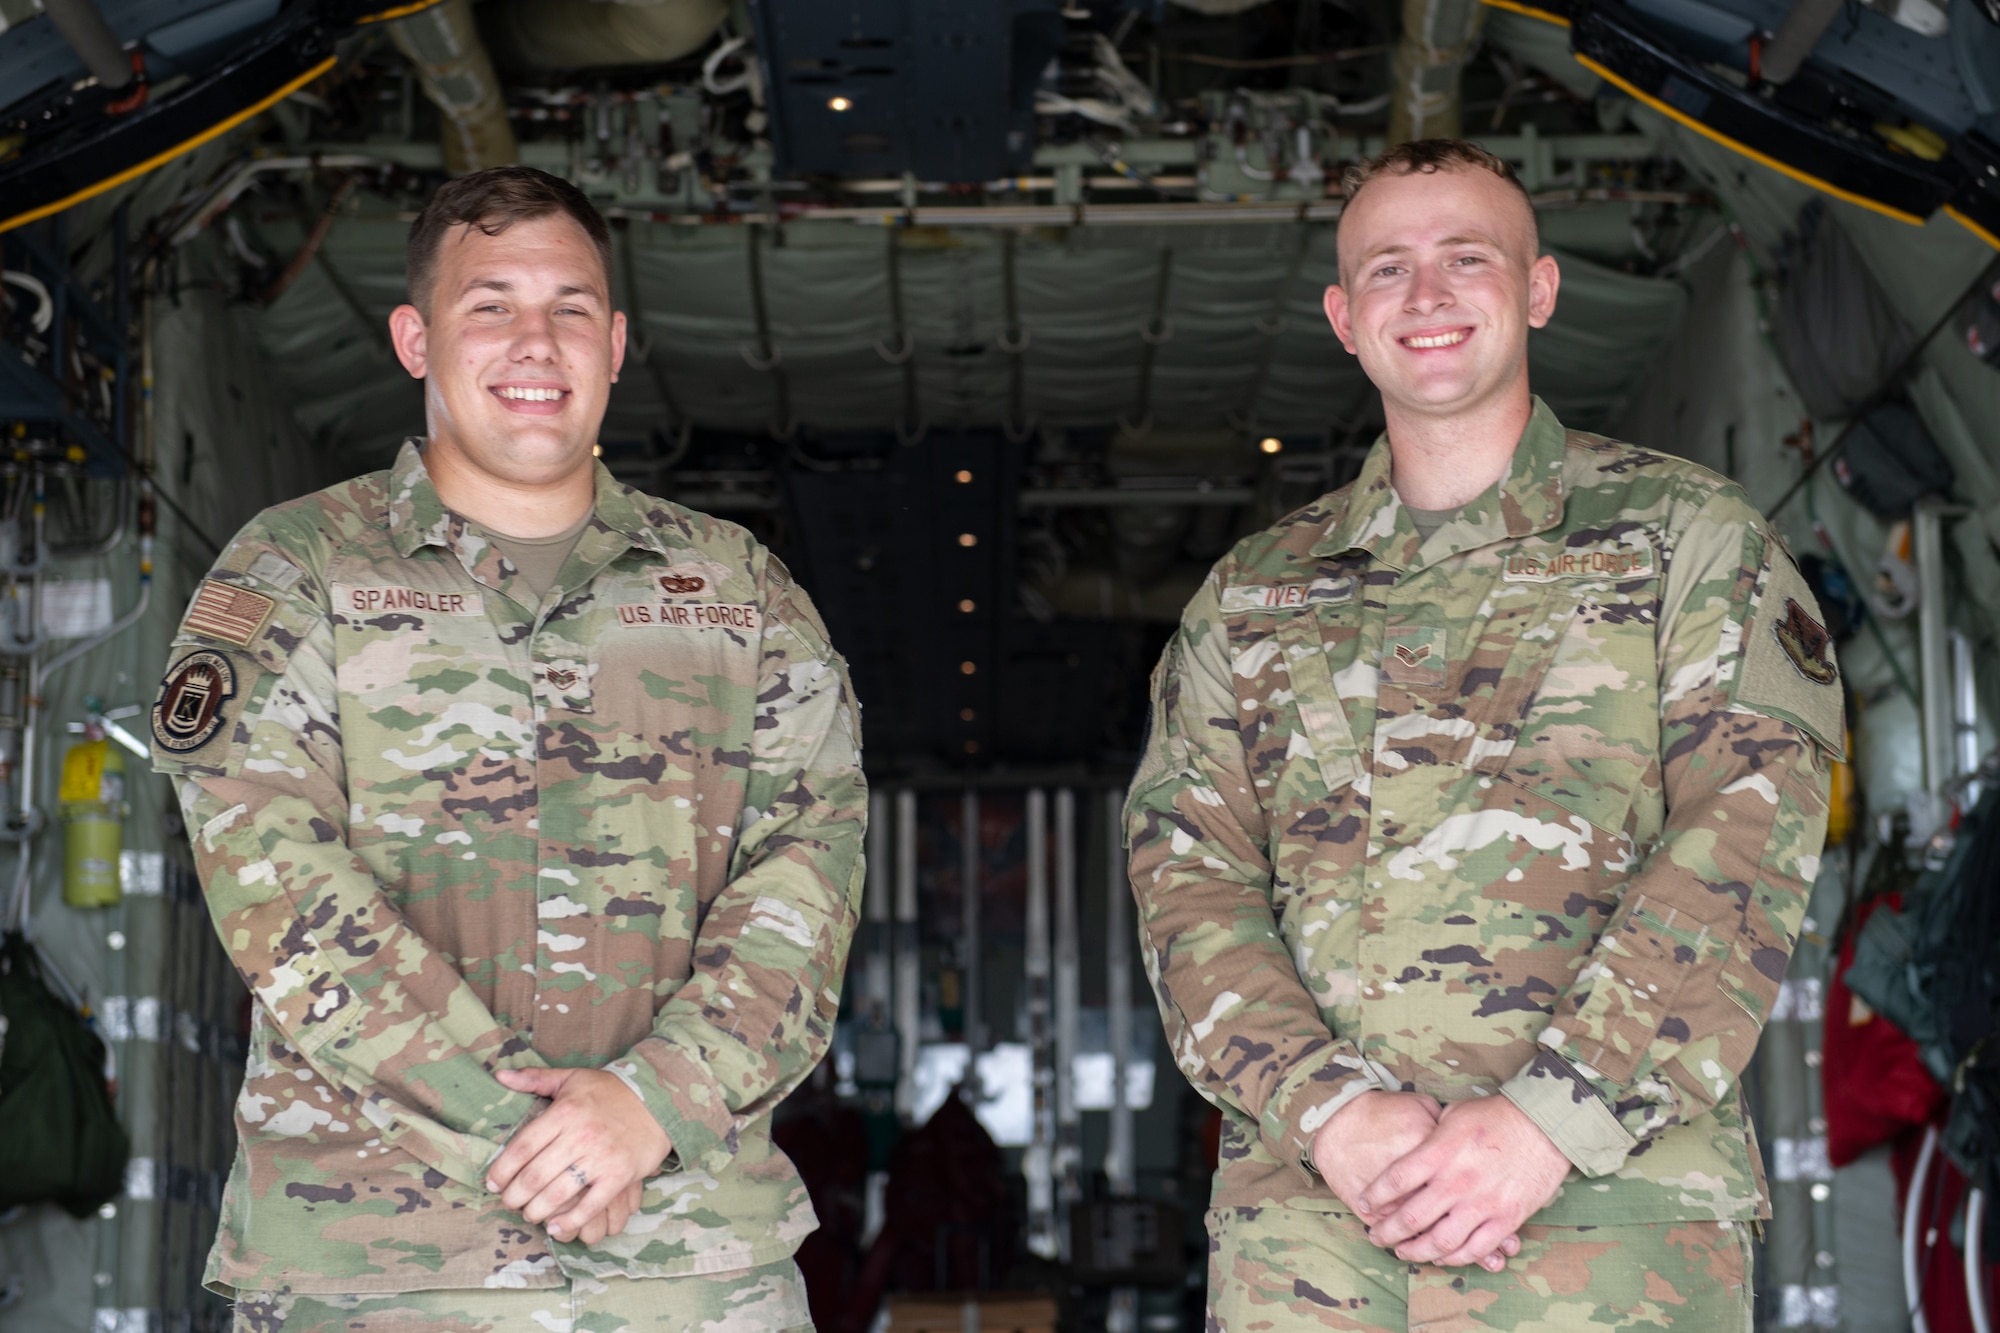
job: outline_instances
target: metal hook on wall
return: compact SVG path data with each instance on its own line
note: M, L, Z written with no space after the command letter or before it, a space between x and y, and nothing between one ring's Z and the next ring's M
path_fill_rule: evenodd
M892 365L901 365L909 361L914 353L914 342L907 330L899 331L899 344L892 349L885 341L879 339L874 342L873 347L882 360Z

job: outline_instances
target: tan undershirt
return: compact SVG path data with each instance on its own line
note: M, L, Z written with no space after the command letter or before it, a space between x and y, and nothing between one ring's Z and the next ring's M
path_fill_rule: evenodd
M1405 507L1420 537L1420 542L1427 542L1436 531L1461 513L1463 505L1437 510L1418 509L1406 504Z
M571 553L593 514L588 513L569 530L549 537L533 539L509 537L485 528L486 534L517 571L519 576L539 601L554 586L561 569Z

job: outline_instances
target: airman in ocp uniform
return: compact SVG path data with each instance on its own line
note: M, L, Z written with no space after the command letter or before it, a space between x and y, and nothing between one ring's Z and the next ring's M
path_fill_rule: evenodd
M248 1067L236 1114L240 1145L205 1279L236 1299L237 1330L794 1328L811 1327L793 1252L816 1223L798 1172L770 1140L770 1112L826 1052L858 903L866 806L856 710L844 668L806 594L746 531L619 485L592 454L624 348L624 317L610 308L606 223L570 184L528 168L496 168L445 185L412 228L410 297L391 319L398 356L424 382L429 437L405 444L393 467L264 512L237 536L201 586L180 629L152 719L156 767L175 778L216 929L255 998Z
M1236 546L1188 606L1155 674L1152 733L1127 808L1142 947L1179 1067L1225 1117L1209 1215L1211 1329L1747 1329L1751 1225L1770 1214L1757 1149L1737 1085L1775 1000L1822 850L1829 766L1843 751L1842 695L1828 637L1793 561L1736 485L1686 462L1566 428L1528 389L1526 339L1554 313L1560 273L1538 247L1531 203L1506 164L1467 143L1411 142L1350 171L1329 320L1381 392L1388 426L1355 481Z

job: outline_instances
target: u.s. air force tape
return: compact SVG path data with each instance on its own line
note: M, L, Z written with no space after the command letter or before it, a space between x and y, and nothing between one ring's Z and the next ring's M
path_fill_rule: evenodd
M154 741L164 750L176 754L194 751L208 742L224 723L224 707L236 694L236 670L223 654L199 649L182 658L170 668L150 715Z

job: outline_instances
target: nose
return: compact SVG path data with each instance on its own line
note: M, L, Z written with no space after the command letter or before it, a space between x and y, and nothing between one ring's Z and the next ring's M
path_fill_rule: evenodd
M1446 274L1434 265L1422 264L1414 269L1408 291L1407 308L1414 313L1425 313L1452 304L1451 288Z
M509 359L528 362L553 362L556 358L556 340L554 326L547 312L529 306L518 315L513 326L514 336Z

